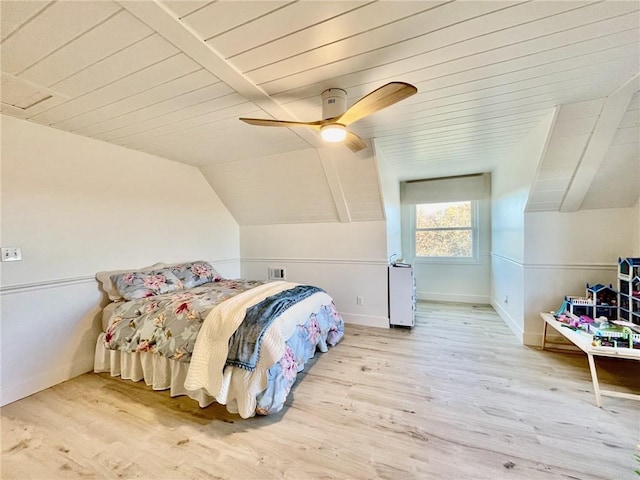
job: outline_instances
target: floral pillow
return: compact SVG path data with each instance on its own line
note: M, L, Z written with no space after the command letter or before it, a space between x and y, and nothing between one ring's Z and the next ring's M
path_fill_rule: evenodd
M112 302L119 302L123 300L123 298L118 291L116 285L112 279L123 273L136 272L149 272L153 270L158 270L167 267L167 264L163 263L157 263L150 266L132 269L124 269L109 271L103 271L96 273L96 278L104 291Z
M203 261L190 262L192 263L179 264L171 267L173 273L182 283L185 288L193 288L207 283L219 281L222 279L221 275L214 269L210 263Z
M161 269L145 272L127 272L111 276L111 278L121 296L126 300L130 300L143 298L162 294L178 290L183 288L182 283L171 270L170 268L163 268Z

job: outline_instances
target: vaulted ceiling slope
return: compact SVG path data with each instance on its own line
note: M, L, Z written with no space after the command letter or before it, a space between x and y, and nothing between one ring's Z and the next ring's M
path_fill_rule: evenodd
M388 81L406 81L418 87L418 94L349 126L353 132L375 144L402 180L492 171L552 108L559 107L556 125L529 202L529 210L562 209L566 197L575 208L633 205L640 189L638 142L638 96L633 92L621 116L605 112L611 96L639 72L639 2L519 1L181 1L175 0L89 1L1 0L2 113L199 167L240 224L373 220L383 219L376 161L371 148L354 155L342 146L326 147L315 133L302 129L254 127L238 121L240 116L306 121L320 118L322 90L340 87L348 92L348 105ZM615 200L607 194L620 171L627 182ZM624 91L638 91L637 76Z

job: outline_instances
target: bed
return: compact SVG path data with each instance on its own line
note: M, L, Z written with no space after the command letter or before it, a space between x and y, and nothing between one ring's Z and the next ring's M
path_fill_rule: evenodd
M298 374L317 351L325 352L340 341L344 334L344 323L331 297L319 287L282 281L263 281L223 278L206 260L170 265L161 263L131 271L100 272L95 276L111 302L103 309L102 330L96 345L94 371L134 381L143 381L156 390L170 390L171 396L186 395L197 401L203 408L215 402L226 405L227 410L244 418L277 413L281 410Z

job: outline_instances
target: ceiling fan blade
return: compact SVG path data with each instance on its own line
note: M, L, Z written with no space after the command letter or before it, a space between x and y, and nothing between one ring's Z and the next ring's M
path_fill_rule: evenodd
M351 132L347 132L347 135L344 141L344 145L348 147L354 154L364 149L368 146L366 142L361 138L355 134Z
M324 121L307 122L287 121L268 119L242 118L238 118L244 122L252 125L263 126L288 127L304 127L319 128L326 122Z
M342 124L347 125L392 105L404 99L417 93L417 88L410 84L403 82L391 82L375 90L363 97L350 107L346 111L337 121Z

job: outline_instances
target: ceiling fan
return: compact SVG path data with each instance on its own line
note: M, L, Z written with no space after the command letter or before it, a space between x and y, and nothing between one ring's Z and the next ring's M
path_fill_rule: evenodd
M402 82L390 82L367 94L347 109L346 104L347 94L345 90L337 88L331 88L322 92L323 108L323 120L308 122L289 121L266 119L240 118L240 120L252 125L263 126L296 127L307 127L319 130L323 139L329 142L339 142L344 141L346 146L354 153L366 148L367 144L359 136L346 130L346 126L417 93L417 88L410 84Z

